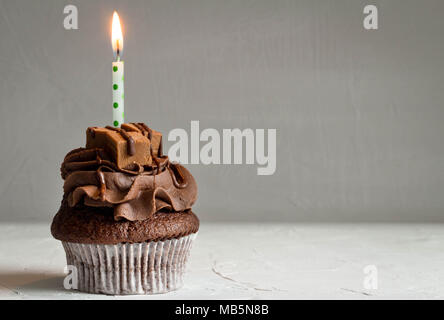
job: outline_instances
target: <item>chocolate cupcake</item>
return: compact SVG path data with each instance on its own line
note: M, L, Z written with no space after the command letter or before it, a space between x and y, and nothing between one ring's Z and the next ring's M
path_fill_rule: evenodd
M122 124L121 128L106 127L102 128L96 127L88 128L86 147L73 150L66 155L61 167L61 173L64 180L64 194L61 206L52 222L51 233L56 239L61 240L66 253L67 264L77 267L78 289L85 292L119 295L128 294L148 294L163 293L175 290L182 286L185 266L190 249L199 227L199 220L191 209L197 198L197 185L192 175L183 166L169 161L168 157L162 154L162 135L141 123Z

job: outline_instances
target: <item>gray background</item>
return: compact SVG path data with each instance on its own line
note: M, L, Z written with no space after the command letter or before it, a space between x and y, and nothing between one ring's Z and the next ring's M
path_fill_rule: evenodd
M204 221L444 221L444 106L444 18L444 1L358 1L354 0L320 1L246 1L192 0L174 1L111 1L1 0L0 6L0 220L50 220L55 213L62 197L62 180L59 174L60 162L70 149L84 145L86 127L111 123L111 70L110 21L113 9L119 10L124 26L125 48L126 121L144 121L166 134L173 128L189 128L190 120L200 120L200 128L277 128L277 170L274 176L257 176L255 165L188 165L200 185L200 195L195 210ZM362 26L364 4L377 4L379 9L379 31L365 31ZM63 28L63 7L68 4L77 4L79 11L79 30L68 31Z

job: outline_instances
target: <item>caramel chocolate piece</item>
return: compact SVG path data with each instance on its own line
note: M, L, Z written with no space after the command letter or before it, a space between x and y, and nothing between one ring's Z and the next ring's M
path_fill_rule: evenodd
M137 132L145 136L151 141L152 151L154 156L161 157L162 155L162 134L159 132L149 128L144 124L142 123L125 123L121 125L122 130L123 129L127 132Z
M86 148L103 148L107 154L111 157L119 169L123 169L134 163L141 165L152 165L151 151L151 143L148 138L139 132L135 131L127 131L123 128L96 128L88 128L86 132Z

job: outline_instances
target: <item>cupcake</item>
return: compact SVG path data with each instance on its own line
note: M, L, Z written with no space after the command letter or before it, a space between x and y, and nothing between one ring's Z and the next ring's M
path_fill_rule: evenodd
M187 259L199 227L199 220L191 209L197 198L197 185L189 171L179 164L171 162L162 153L162 134L141 123L122 124L120 128L108 127L89 127L86 132L86 147L73 150L66 155L61 167L61 175L64 180L64 196L59 210L52 221L51 232L56 239L61 241L66 253L67 264L75 267L78 281L77 289L84 292L117 295L164 293L181 288Z

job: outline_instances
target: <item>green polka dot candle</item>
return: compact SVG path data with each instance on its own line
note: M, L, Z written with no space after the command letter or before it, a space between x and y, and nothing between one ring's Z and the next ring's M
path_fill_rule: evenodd
M123 115L124 113L124 82L122 78L124 71L124 61L117 61L112 63L112 71L113 75L112 78L113 82L112 86L113 96L112 94L113 123L114 126L119 127L124 121Z
M115 60L112 64L112 90L113 94L112 97L113 123L112 121L113 126L118 127L124 122L124 62L120 60L123 48L123 38L118 14L115 11L113 15L112 30L112 44Z

